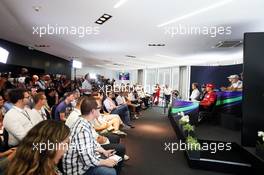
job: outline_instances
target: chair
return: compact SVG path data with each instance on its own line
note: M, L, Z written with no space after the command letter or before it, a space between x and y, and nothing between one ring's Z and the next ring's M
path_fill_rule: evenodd
M198 123L199 123L203 120L205 121L206 119L209 123L210 122L217 124L218 122L218 107L216 105L217 99L212 106L211 106L209 110L205 111L200 111L198 117Z
M103 112L109 113L106 108L104 104L102 106Z
M3 151L6 151L10 148L8 144L9 136L9 134L7 130L5 128L3 131L3 141L1 146L2 146Z
M55 120L55 112L58 105L59 104L57 104L53 106L51 111L51 115L50 118L54 120Z

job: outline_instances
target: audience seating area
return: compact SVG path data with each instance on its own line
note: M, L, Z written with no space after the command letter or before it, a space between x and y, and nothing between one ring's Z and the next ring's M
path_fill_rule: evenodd
M53 165L56 170L55 174L79 174L99 172L102 174L118 174L121 172L123 161L128 161L130 155L126 155L126 149L120 141L130 136L125 131L135 128L133 121L143 117L142 111L150 107L152 96L142 91L136 89L137 85L121 84L118 88L114 82L104 78L103 76L98 76L97 81L92 80L87 73L83 79L72 81L63 76L59 77L46 74L40 75L31 75L26 69L22 69L21 74L16 77L10 77L10 74L2 73L0 81L1 86L0 103L0 125L1 129L0 150L0 169L1 173L11 174L15 172L16 167L25 173L32 168L28 165L27 169L23 169L21 159L26 149L33 152L28 159L38 157L45 151L45 155L50 154L55 150L50 150L45 146L34 149L35 144L47 144L53 136L55 140L52 144L62 143L66 142L68 149L62 148L63 154L57 150L55 158L59 156ZM59 127L71 130L62 140L55 129ZM87 144L86 151L74 150L71 144L83 144ZM40 129L49 123L50 127L50 134ZM105 93L97 87L103 86L110 87ZM39 170L31 170L37 172L47 172L41 168L36 168ZM32 150L27 146L22 144L28 144L32 142ZM46 156L42 161L47 161L52 157ZM31 141L42 141L45 143L36 143ZM80 157L72 162L72 157ZM39 166L51 168L44 164ZM81 140L74 140L78 137ZM21 167L14 164L21 164ZM33 131L39 128L39 131Z

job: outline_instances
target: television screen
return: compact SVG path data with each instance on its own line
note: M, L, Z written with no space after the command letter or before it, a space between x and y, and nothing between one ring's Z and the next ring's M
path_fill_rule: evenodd
M82 62L74 60L73 59L72 66L74 68L80 68L78 69L82 68Z
M120 72L119 75L119 80L129 80L129 73L127 72Z
M7 60L9 53L7 50L1 47L0 48L0 62L5 64L7 61Z

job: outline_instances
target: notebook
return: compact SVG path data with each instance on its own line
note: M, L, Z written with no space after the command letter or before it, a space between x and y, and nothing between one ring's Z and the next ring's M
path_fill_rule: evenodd
M122 157L121 157L117 155L112 155L114 156L110 156L109 159L112 159L118 162L122 161Z

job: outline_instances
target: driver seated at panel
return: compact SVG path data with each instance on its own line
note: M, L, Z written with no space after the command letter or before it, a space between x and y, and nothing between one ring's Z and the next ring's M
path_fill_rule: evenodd
M206 84L206 93L204 97L200 102L199 107L199 111L204 111L211 112L217 100L217 96L215 91L214 90L215 86L214 85L209 83L210 84Z

